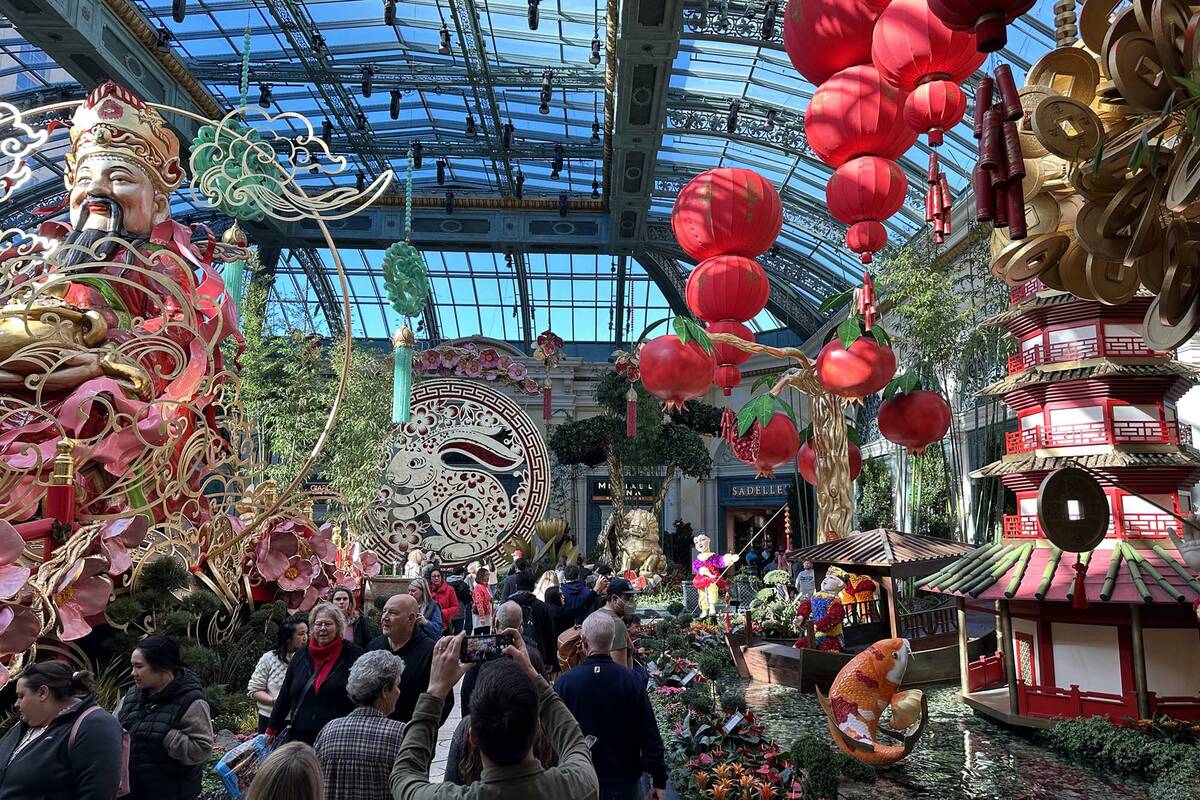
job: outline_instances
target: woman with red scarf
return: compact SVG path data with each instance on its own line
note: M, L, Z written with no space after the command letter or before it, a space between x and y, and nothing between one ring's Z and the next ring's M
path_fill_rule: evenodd
M321 730L330 720L346 716L356 706L347 694L347 684L352 664L364 652L357 645L342 638L346 622L340 610L331 603L320 603L309 614L309 638L307 647L297 652L290 662L266 731L269 741L282 734L285 741L298 741L313 744Z

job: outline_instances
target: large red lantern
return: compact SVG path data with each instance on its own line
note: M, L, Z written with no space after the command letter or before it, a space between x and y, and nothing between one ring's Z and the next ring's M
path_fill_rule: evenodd
M798 72L811 83L819 85L835 73L848 67L869 62L871 58L871 31L884 0L788 0L783 29L785 49Z
M872 35L871 57L885 80L903 91L912 92L919 85L930 80L943 79L960 84L982 64L984 56L977 52L974 35L966 32L950 30L930 9L928 0L893 0L880 15Z
M741 380L741 373L737 366L748 360L751 354L730 345L713 342L713 354L717 367L714 377L714 384L722 389L725 396L729 396L733 387L737 386ZM706 327L709 334L721 333L732 334L748 342L754 342L755 338L752 331L740 322L731 320L712 323Z
M881 222L871 220L857 222L850 226L846 233L846 245L853 252L860 255L861 262L865 265L872 262L874 254L882 250L887 244L887 232Z
M745 321L754 318L765 307L770 291L768 279L762 267L751 259L735 255L717 255L701 262L689 275L685 289L685 300L690 310L699 318L707 322L719 322L725 320Z
M965 95L956 84L948 80L933 80L919 85L906 99L903 114L905 122L914 131L927 134L929 144L934 148L942 143L944 132L962 121L967 103Z
M774 244L782 228L782 206L778 193L772 184L753 170L737 168L717 168L702 173L691 180L679 194L672 209L671 224L677 242L688 255L699 261L718 255L730 254L754 258L765 252Z
M886 219L899 210L903 204L907 191L907 180L902 170L895 162L875 156L862 156L845 163L834 172L827 185L826 193L828 210L836 219L848 225L861 221Z
M805 113L805 133L809 144L821 159L830 166L837 167L856 156L875 155L889 159L897 159L913 146L917 134L901 123L906 94L882 79L878 70L872 64L861 64L839 71L817 88Z
M973 32L976 37L978 50L983 53L994 52L1003 48L1007 41L1005 27L1019 16L1030 10L1034 4L1034 0L929 0L929 7L950 30Z

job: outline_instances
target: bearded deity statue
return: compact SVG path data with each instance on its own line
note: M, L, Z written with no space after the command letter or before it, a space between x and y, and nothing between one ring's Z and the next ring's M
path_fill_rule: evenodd
M212 260L218 246L210 232L203 250L192 243L194 230L171 219L170 196L184 181L179 141L159 113L131 92L109 81L93 91L73 115L64 174L70 223L49 222L0 255L0 498L0 518L22 520L36 513L58 440L73 441L79 519L87 520L143 511L158 520L177 512L196 522L207 514L201 478L228 448L217 428L215 407L221 385L228 380L221 343L238 336L235 312Z
M658 524L653 514L645 509L633 509L626 514L626 531L619 541L621 560L621 572L635 572L640 576L648 579L665 573L668 564L661 548Z

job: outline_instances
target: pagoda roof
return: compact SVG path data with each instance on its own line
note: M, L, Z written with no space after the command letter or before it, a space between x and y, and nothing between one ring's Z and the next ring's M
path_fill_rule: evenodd
M1119 308L1121 306L1107 306L1094 300L1087 300L1066 292L1049 290L1031 295L1015 305L984 320L982 324L987 326L1000 327L1035 310L1051 308L1075 304L1086 304L1094 306L1097 310ZM1143 289L1139 289L1135 297L1151 300L1156 296Z
M971 478L998 477L1017 473L1050 471L1071 466L1079 466L1094 469L1134 467L1166 467L1200 469L1200 451L1188 446L1172 446L1169 451L1153 452L1129 451L1119 445L1110 447L1106 452L1090 454L1051 456L1040 456L1035 451L1009 456L980 468L970 473Z
M986 545L959 559L919 582L918 586L929 591L982 600L1073 601L1076 557L1044 542L1008 540ZM1124 604L1146 603L1189 604L1200 598L1200 583L1180 560L1177 551L1155 544L1147 547L1141 541L1136 545L1123 540L1106 540L1099 548L1079 556L1087 565L1084 584L1088 601Z
M974 547L968 544L879 528L863 532L856 532L846 537L835 539L801 549L790 555L801 561L851 567L873 567L897 577L928 575L945 564L974 551Z
M1104 358L1096 358L1081 366L1063 368L1061 364L1039 365L1006 377L981 389L977 394L982 396L1002 395L1021 387L1109 377L1125 377L1136 378L1155 377L1178 378L1194 384L1200 384L1200 367L1173 360L1157 360L1150 363L1123 363Z

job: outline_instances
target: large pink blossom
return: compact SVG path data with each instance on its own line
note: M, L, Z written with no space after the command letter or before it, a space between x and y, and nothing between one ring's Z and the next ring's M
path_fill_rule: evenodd
M483 348L479 354L479 359L483 369L494 369L499 366L499 356L497 352L494 348Z
M528 375L528 371L524 364L517 362L513 362L508 369L508 375L510 379L518 382L524 380Z
M420 359L420 366L423 371L434 371L441 365L441 354L436 350L431 350L422 351Z
M478 378L482 372L482 368L479 360L474 358L464 359L461 363L461 371L464 376L470 378Z
M31 574L30 569L16 564L24 549L24 542L20 535L8 522L0 520L0 655L9 655L24 652L36 641L41 628L40 620L28 606L10 601L22 591ZM0 687L8 682L10 675L7 669L0 663Z
M112 582L104 574L108 567L108 559L93 556L76 559L59 577L54 585L52 599L58 611L59 623L59 638L65 642L85 637L93 628L87 619L105 611L112 591Z
M316 529L306 526L307 542L301 541L302 549L306 543L322 563L331 565L336 563L338 552L337 546L333 541L333 526L327 522Z
M442 366L445 368L451 369L458 365L460 358L460 353L456 350L452 348L447 348L441 352L441 358Z
M149 525L149 519L143 515L136 515L131 517L124 517L107 521L101 526L99 539L101 550L110 562L107 571L109 575L120 575L131 568L133 562L128 549L139 547L144 541Z

